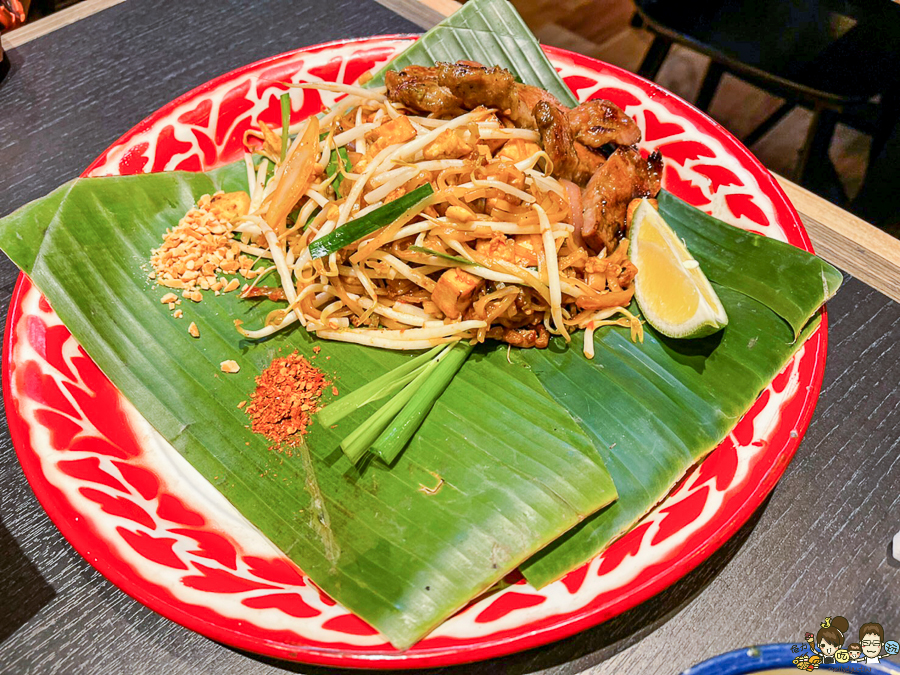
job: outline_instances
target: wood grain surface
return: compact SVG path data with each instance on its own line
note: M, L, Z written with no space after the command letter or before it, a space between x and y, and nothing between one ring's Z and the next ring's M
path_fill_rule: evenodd
M80 20L121 2L125 0L82 0L82 1L35 21L29 23L7 34L4 38L7 49L13 49L41 36L46 35L65 26Z
M427 28L439 23L442 19L456 11L462 5L454 0L376 0L380 5L384 6L418 26Z
M747 526L699 568L666 591L620 617L557 644L491 662L431 672L484 674L573 673L672 675L712 655L756 643L797 641L827 615L844 614L855 627L867 620L880 620L894 639L900 632L900 570L887 553L900 519L900 305L860 281L850 278L830 305L830 345L825 384L812 425L782 481ZM0 216L43 194L77 174L112 141L152 111L184 91L239 65L302 45L344 37L413 31L416 27L371 0L260 0L251 6L236 0L184 4L173 0L129 0L11 50L13 72L0 87ZM158 616L111 585L69 546L41 509L28 486L4 426L0 438L0 673L131 675L326 673L334 670L282 663L239 652L208 640ZM0 262L0 305L5 313L17 272L4 258Z
M799 213L818 254L830 262L884 293L896 301L900 301L900 240L880 230L785 178L777 177L779 183Z

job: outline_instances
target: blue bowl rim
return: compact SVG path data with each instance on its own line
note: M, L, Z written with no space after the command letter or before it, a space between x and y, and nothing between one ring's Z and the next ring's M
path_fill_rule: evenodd
M716 656L684 671L681 675L742 675L768 669L794 667L793 660L798 655L792 651L793 644L770 644L744 648ZM900 666L883 660L878 665L849 664L823 665L817 670L855 673L886 674L900 674Z

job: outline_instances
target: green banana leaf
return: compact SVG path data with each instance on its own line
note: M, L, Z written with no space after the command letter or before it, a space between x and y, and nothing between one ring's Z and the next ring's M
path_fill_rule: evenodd
M275 356L297 350L332 375L338 388L348 392L396 366L412 355L314 339L301 329L288 331L258 345L242 339L233 326L234 318L259 326L275 303L241 301L232 293L181 304L186 317L177 321L159 300L169 289L151 287L145 261L164 233L205 193L246 188L245 169L237 163L206 174L177 172L116 178L77 179L0 221L0 246L36 284L86 351L147 420L243 513L326 592L381 631L398 648L408 647L479 593L483 592L533 553L616 497L612 481L588 438L562 407L554 403L530 372L484 353L475 353L438 402L407 449L390 469L375 461L358 470L341 453L338 442L373 410L363 409L330 430L315 424L305 447L283 455L268 449L269 443L245 428L248 418L238 406L254 389L254 378ZM219 362L233 358L242 368L235 376L220 373ZM199 326L200 340L191 339L186 330L192 320ZM421 489L441 486L433 495ZM313 344L323 347L316 359Z
M518 81L543 87L552 93L565 105L574 106L577 102L571 91L561 79L522 19L507 0L469 0L457 11L428 31L423 37L392 60L373 76L366 86L383 86L384 73L389 70L399 70L409 65L433 65L437 62L454 62L458 60L469 60L488 65L499 65L511 71Z
M638 522L642 516L660 502L687 470L717 446L818 324L818 316L808 324L797 341L786 321L762 304L744 294L714 283L715 289L727 311L730 323L721 333L698 340L677 340L666 338L647 325L644 344L634 344L620 330L595 333L595 359L589 362L576 350L554 345L557 353L550 355L530 352L522 356L554 399L565 406L592 438L616 484L620 499L549 545L520 568L530 583L540 588L594 557Z
M668 223L677 233L697 260L702 261L704 273L710 278L727 287L741 292L765 304L790 324L795 335L799 335L818 307L837 291L842 281L842 275L834 267L794 246L731 226L682 201L670 193L662 191L658 197L660 210ZM765 260L765 270L761 269L760 260Z
M592 438L612 475L619 494L617 502L573 529L522 566L523 575L535 586L542 587L600 553L662 499L688 469L718 445L820 322L816 310L838 290L842 273L819 258L787 244L747 232L708 215L664 190L659 195L659 210L668 224L681 236L713 285L728 314L729 323L722 332L700 340L674 340L663 336L648 326L644 343L636 346L616 331L595 334L595 359L591 363L567 351L552 357L528 353L525 358L549 393L572 413ZM595 398L571 395L583 391L598 392Z

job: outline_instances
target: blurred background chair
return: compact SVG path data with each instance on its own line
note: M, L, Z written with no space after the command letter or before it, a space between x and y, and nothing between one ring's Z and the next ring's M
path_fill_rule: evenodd
M813 115L794 170L795 180L841 206L849 201L827 152L839 120L873 137L866 182L872 181L876 162L900 118L900 6L890 0L634 0L637 12L633 24L646 29L655 37L638 69L639 74L654 80L674 44L679 44L710 57L710 63L696 99L696 105L707 111L726 72L783 99L784 103L742 139L749 147L771 130L798 105L810 109ZM865 200L867 191L862 189L859 197ZM900 178L892 178L900 188Z

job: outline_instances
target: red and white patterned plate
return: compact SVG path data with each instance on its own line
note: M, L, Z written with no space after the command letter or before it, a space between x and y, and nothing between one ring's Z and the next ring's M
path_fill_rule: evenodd
M395 668L447 665L498 656L544 644L607 620L661 591L702 562L744 523L772 489L792 457L810 421L822 380L826 348L825 322L763 394L726 440L633 530L596 559L538 592L523 581L476 601L410 650L398 652L370 627L328 598L242 517L147 425L84 353L37 290L21 276L9 310L4 347L3 387L11 436L30 485L56 525L81 555L117 586L160 614L211 638L253 652L310 663L362 667ZM228 73L176 99L129 131L90 166L84 175L111 175L180 169L203 170L238 158L242 133L255 118L280 126L279 97L287 88L279 83L321 80L350 83L410 44L412 36L388 36L318 45L274 57ZM664 185L677 195L727 221L812 250L798 216L770 174L744 147L713 121L673 95L629 73L577 54L547 47L547 54L579 98L604 97L623 107L642 127L645 150L659 149L665 157ZM333 102L333 95L294 89L292 121L297 121Z

